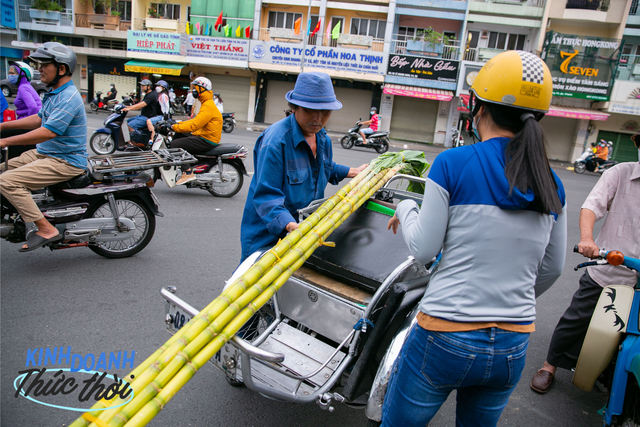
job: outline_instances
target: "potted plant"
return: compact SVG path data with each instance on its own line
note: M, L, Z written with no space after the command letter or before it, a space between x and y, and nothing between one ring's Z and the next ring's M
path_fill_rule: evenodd
M156 9L152 7L151 6L148 10L148 14L150 18L159 18L159 16Z
M39 19L43 19L55 21L60 21L62 8L59 4L52 1L46 0L35 0L33 7L29 11L29 15L32 20Z
M111 11L112 3L108 0L90 0L95 13L93 14L87 14L87 21L91 28L110 30L116 30L119 28L120 20L120 12L116 11ZM98 13L99 10L103 13Z
M436 31L430 27L430 28L424 31L420 31L411 39L407 41L407 51L432 53L437 54L442 54L445 44L449 43L450 40L448 36Z

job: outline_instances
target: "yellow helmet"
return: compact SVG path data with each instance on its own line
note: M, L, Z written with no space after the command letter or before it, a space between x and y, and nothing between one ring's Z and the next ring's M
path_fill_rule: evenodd
M477 98L483 101L530 110L547 114L551 101L553 88L551 74L546 64L536 55L522 51L507 51L497 55L484 65L476 77L470 90Z

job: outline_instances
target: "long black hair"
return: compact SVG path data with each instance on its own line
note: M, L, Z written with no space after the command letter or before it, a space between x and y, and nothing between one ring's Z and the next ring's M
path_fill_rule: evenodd
M544 133L537 120L541 119L542 113L535 114L527 110L485 102L483 104L497 127L508 130L516 134L508 144L505 151L505 174L510 186L510 193L514 187L525 193L530 188L533 192L535 197L532 206L533 210L546 214L554 213L559 214L562 210L562 205L557 192L558 187L550 168L545 148L546 140Z

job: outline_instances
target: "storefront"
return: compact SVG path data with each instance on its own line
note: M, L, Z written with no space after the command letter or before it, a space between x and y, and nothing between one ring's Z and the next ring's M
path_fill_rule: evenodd
M344 133L359 120L368 120L371 106L380 107L381 89L386 67L386 58L381 53L361 50L318 46L307 46L304 54L302 44L295 44L259 41L253 40L251 44L251 51L249 57L249 67L259 71L256 81L257 99L255 122L273 123L285 117L284 111L289 108L285 96L288 91L293 90L297 76L302 71L317 71L326 72L332 77L336 96L344 105L339 114L332 114L325 129Z
M118 92L117 97L118 100L132 92L138 93L138 74L134 72L130 72L125 70L126 59L121 59L98 57L88 56L88 74L87 78L88 82L89 103L93 98L96 92L101 91L104 97L108 91L109 92L111 84L114 84Z
M383 120L388 117L390 134L392 138L397 139L438 144L445 144L448 123L452 120L450 116L451 102L453 98L458 75L459 61L394 54L389 56L389 64L384 88L385 100L389 105L380 112Z

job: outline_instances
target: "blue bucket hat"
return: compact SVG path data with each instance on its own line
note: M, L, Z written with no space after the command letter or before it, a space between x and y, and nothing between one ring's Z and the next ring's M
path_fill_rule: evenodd
M301 107L316 110L338 110L342 108L342 103L336 98L331 79L329 75L325 73L315 72L302 72L297 78L294 90L288 92L285 97L288 102Z

